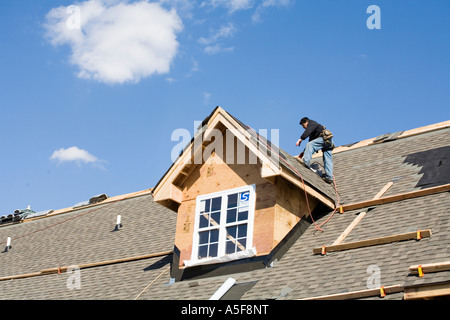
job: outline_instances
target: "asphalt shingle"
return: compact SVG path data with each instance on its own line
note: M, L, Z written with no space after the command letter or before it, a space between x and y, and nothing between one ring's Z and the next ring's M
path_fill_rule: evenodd
M419 241L411 240L332 253L322 256L313 254L313 248L332 244L358 214L357 210L332 215L331 211L315 221L320 224L330 218L323 227L324 232L317 231L312 224L283 256L269 268L187 281L173 282L167 269L171 262L171 255L90 268L81 269L81 289L68 290L67 283L69 275L65 273L10 280L0 282L0 299L134 299L149 283L154 283L141 294L140 299L208 299L229 276L241 283L256 281L255 285L243 295L241 299L298 299L367 289L375 275L382 286L389 286L398 284L408 286L437 282L450 281L449 272L430 273L421 278L409 275L409 265L446 261L450 256L450 199L448 191L377 206L367 214L345 239L344 243L431 228L432 236ZM48 268L123 258L173 250L177 214L153 202L151 194L117 202L79 210L73 212L0 228L0 239L12 238L12 250L0 254L0 277L35 272ZM421 189L418 183L422 176L421 167L404 161L408 154L433 150L450 145L450 128L341 152L334 155L335 178L342 203L352 203L371 199L390 181L394 182L385 196ZM123 228L118 232L112 232L117 214L122 214ZM403 293L389 294L383 300L402 299ZM382 299L377 296L365 299Z

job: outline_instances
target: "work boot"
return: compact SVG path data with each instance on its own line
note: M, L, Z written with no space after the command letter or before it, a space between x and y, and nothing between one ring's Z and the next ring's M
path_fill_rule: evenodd
M324 177L326 176L322 177L325 182L329 184L333 183L333 180L328 178L329 177Z
M298 156L296 157L297 159L304 167L309 168L310 168L303 160L303 159Z

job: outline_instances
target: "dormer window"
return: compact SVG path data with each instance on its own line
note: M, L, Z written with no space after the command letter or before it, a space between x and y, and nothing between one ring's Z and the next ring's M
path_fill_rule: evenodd
M203 260L207 261L210 259L232 254L250 249L252 245L254 212L255 208L255 185L251 185L224 191L198 196L196 200L196 204L195 223L191 261Z
M153 189L154 201L178 213L175 237L172 274L177 281L205 275L209 276L238 271L244 264L249 268L262 268L285 252L282 247L289 245L287 237L299 236L308 224L307 218L316 210L326 206L333 210L335 206L333 189L316 174L303 166L294 158L219 107L217 107L202 123L191 141ZM270 146L269 153L264 146Z

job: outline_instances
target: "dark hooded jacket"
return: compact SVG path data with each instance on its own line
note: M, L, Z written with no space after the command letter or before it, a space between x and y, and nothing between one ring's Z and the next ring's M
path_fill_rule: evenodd
M301 136L300 138L303 140L304 140L309 137L309 141L311 141L319 137L322 132L323 132L324 128L322 125L313 120L309 120L307 127L304 132Z

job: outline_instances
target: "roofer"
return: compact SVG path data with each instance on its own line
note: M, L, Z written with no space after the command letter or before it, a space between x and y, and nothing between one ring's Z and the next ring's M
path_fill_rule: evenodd
M304 151L300 153L298 157L300 158L305 166L309 168L309 164L314 153L322 149L325 174L321 177L328 183L333 183L333 171L332 150L335 148L332 140L333 134L322 125L306 117L305 117L300 120L300 124L305 130L298 141L296 142L296 146L300 146L302 141L309 137L309 141L306 146Z

